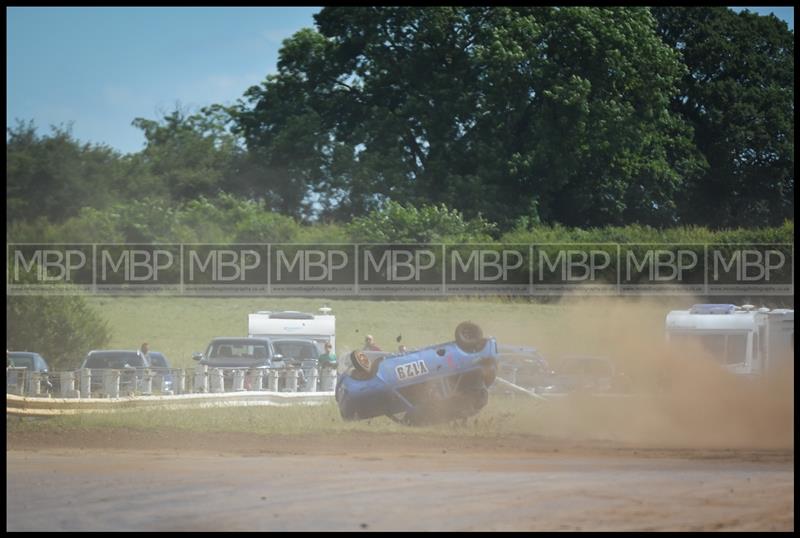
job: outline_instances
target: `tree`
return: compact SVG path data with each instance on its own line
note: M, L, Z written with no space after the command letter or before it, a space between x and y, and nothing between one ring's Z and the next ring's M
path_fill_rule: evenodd
M232 114L248 148L276 173L272 177L298 200L315 191L324 211L345 218L364 214L390 199L405 204L445 204L472 218L481 213L505 227L521 216L574 225L598 225L637 221L653 224L673 223L676 211L673 201L685 178L701 165L691 148L689 128L667 106L684 71L675 53L660 40L648 8L442 7L325 7L315 18L318 30L304 29L283 43L277 74L249 89Z
M785 23L773 16L761 16L745 11L737 14L725 7L653 7L662 39L680 53L688 69L681 81L680 92L671 100L671 107L694 127L694 142L708 164L706 171L688 182L679 201L683 222L719 226L752 226L777 225L794 215L794 34Z
M443 205L437 206L428 205L418 208L411 205L404 206L396 202L388 201L383 208L373 211L363 217L357 217L347 227L351 240L357 243L436 243L444 242L459 243L474 243L490 241L496 231L494 225L480 218L468 221L457 211L449 209Z
M48 364L52 370L77 368L84 355L92 349L102 348L109 342L111 335L108 325L86 302L82 296L42 296L7 296L6 336L8 349L13 350L38 352L48 360ZM35 282L33 275L37 272L35 269L23 275L18 283Z
M236 137L227 131L226 125L229 120L223 107L216 105L202 109L199 113L190 114L179 105L171 112L166 114L157 121L143 118L133 119L133 125L143 131L146 141L145 149L134 157L141 170L142 175L151 176L156 187L174 201L182 201L203 196L212 196L222 191L236 193L249 190L248 182L241 170L244 153ZM141 195L158 196L161 192L146 191Z
M61 221L76 214L84 206L105 207L118 195L115 191L125 183L126 173L126 162L119 153L104 145L82 144L72 136L71 126L52 126L50 135L39 136L33 122L18 122L15 127L7 129L7 223L44 216L53 221ZM124 195L124 189L119 195Z

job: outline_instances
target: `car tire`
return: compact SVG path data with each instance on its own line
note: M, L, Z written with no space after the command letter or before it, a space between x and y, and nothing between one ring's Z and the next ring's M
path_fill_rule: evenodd
M379 365L383 358L378 358L371 360L361 351L353 351L350 355L351 362L354 368L353 377L360 380L364 380L372 378L377 373Z
M353 351L350 356L351 362L354 368L358 371L364 373L369 372L370 368L370 362L366 355L362 352L358 351Z
M471 353L481 350L485 345L486 341L483 335L482 329L476 323L468 321L464 321L457 326L455 332L455 340L459 348L466 352Z

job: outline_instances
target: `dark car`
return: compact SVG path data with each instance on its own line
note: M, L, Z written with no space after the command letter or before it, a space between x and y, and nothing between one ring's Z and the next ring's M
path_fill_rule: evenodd
M160 389L164 392L171 392L174 388L174 375L169 361L163 353L156 351L149 351L148 356L152 369L162 376L163 381Z
M481 330L475 323L463 322L456 328L455 341L436 345L401 354L355 351L350 356L352 367L339 375L335 395L342 417L346 420L364 419L384 415L396 421L414 425L461 419L474 415L488 403L488 388L495 380L497 368L497 344L493 338L484 338Z
M150 363L144 355L138 350L93 350L88 353L81 365L80 369L88 369L92 370L91 381L91 392L95 393L103 390L103 370L121 370L120 389L124 392L137 392L145 370L150 368Z
M319 350L314 340L310 338L297 337L293 338L272 338L272 344L278 360L273 362L274 367L285 366L299 369L299 391L316 391L319 386L320 378L316 376L316 386L312 388L308 384L312 382L311 370L316 369L319 374ZM282 388L279 383L279 390Z
M298 363L307 360L317 361L319 354L318 348L313 339L307 338L273 338L272 343L276 356L279 356L286 362Z
M210 368L218 368L223 371L224 381L224 389L229 391L233 382L233 370L248 368L258 368L267 369L284 366L281 357L276 356L271 340L263 337L219 337L213 339L208 345L205 353L193 353L193 359Z
M275 355L271 341L267 338L233 337L219 337L212 340L208 345L205 353L195 353L192 358L210 367L221 368L267 367L271 366Z
M7 367L26 368L28 372L37 372L47 374L49 370L47 362L39 353L22 351L7 352ZM47 392L52 392L54 389L54 385L51 379L46 375L43 380L43 384L42 389ZM12 385L16 386L24 382L15 376L7 376L7 390ZM12 388L12 392L17 392ZM27 374L24 379L28 378Z

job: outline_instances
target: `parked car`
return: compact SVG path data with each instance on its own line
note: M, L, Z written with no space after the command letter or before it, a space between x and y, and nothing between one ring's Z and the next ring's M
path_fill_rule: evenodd
M474 415L488 403L488 389L495 380L497 369L497 345L494 338L484 338L479 326L470 322L462 322L455 330L455 341L439 344L400 354L377 352L355 351L350 354L351 367L339 375L335 396L342 417L346 420L365 419L384 415L396 421L413 425L439 422L464 418Z
M306 391L313 389L307 385L311 378L309 372L313 369L319 369L319 363L318 358L320 354L316 342L311 338L307 338L298 337L294 338L272 338L272 343L277 359L273 361L273 367L292 367L300 369L300 374L298 382L300 391ZM315 391L319 384L319 377L317 377L317 387L312 387Z
M613 392L626 392L629 388L627 378L623 372L619 371L612 360L606 357L598 356L566 356L557 363L552 386L547 392L560 393L579 392L592 392L596 393Z
M23 351L9 351L7 354L7 367L25 368L30 372L48 373L49 367L45 359L39 353ZM43 389L47 392L53 392L55 388L53 382L47 375L43 382ZM12 380L7 375L7 389ZM15 379L14 382L18 383L19 381Z
M138 350L92 350L86 356L80 367L82 369L88 368L92 371L90 391L94 393L102 391L103 385L103 378L102 371L108 369L121 370L120 388L121 392L136 392L145 370L150 368L150 363L144 355ZM98 375L93 372L99 370Z
M163 378L161 389L164 392L171 392L174 388L174 373L172 372L172 368L167 358L163 353L156 351L150 351L148 355L152 369L161 374Z
M313 339L307 338L272 338L272 343L276 356L280 356L284 362L298 363L305 360L312 360L316 362L319 356L319 351Z
M192 358L202 364L214 368L219 368L223 370L225 390L229 390L232 385L233 370L245 368L258 368L269 369L275 367L280 367L284 365L281 361L282 357L276 356L271 339L262 337L219 337L213 339L207 346L205 353L194 353Z

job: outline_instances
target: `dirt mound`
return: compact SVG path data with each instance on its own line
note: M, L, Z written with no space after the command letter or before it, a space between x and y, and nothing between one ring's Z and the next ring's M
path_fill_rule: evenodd
M543 433L574 439L603 438L652 446L793 448L794 431L793 414L793 369L762 379L745 378L725 371L715 358L698 348L678 352L665 341L664 320L669 310L685 308L692 303L691 297L677 304L674 299L584 299L570 298L563 301L538 323L526 327L492 326L490 321L485 323L487 332L496 335L500 341L537 347L557 367L559 357L574 355L606 356L614 360L618 371L624 372L634 394L629 403L621 402L602 404L598 399L574 397L566 405L552 406L545 412Z

